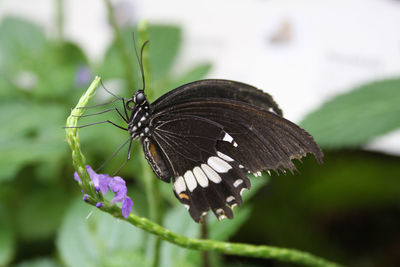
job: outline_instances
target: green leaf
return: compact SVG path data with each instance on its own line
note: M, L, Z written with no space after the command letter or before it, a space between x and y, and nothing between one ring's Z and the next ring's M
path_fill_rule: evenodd
M0 266L7 266L10 261L12 260L14 256L16 251L15 236L14 230L11 223L10 219L6 216L6 212L4 207L0 204Z
M161 25L148 25L149 44L148 47L150 58L149 57L151 71L152 87L158 87L157 84L166 80L172 66L173 62L176 57L179 50L179 45L181 41L181 29L175 26ZM99 68L100 75L106 79L115 78L120 78L124 79L126 77L125 66L121 60L121 57L119 49L115 40L114 40L109 48L108 48L103 62ZM128 88L130 96L134 90L141 87L141 81L139 65L138 65L134 50L132 38L132 32L137 32L136 28L132 27L128 27L123 29L122 30L122 35L125 46L128 50L129 61L133 62L135 73L131 74L136 82L138 88ZM141 50L139 46L137 50Z
M251 211L251 207L249 203L245 206L235 210L234 216L234 220L225 219L221 221L217 220L214 215L209 217L209 238L215 240L226 241L234 234L235 234L246 221L250 215Z
M163 78L168 74L177 55L180 47L181 39L181 32L180 28L175 26L159 25L148 25L148 34L150 42L149 47L150 64L152 79L153 81L157 81Z
M0 27L0 75L1 79L0 86L0 96L15 96L22 93L14 87L20 87L26 91L32 90L37 84L37 77L34 70L41 66L39 62L43 62L43 56L49 48L43 30L39 27L23 19L10 17L7 17L2 20Z
M16 224L19 237L24 240L32 241L33 240L44 240L53 237L61 223L61 220L70 201L70 196L60 188L40 185L34 186L33 183L29 183L30 192L25 192L18 198L17 220Z
M254 177L252 174L251 181L251 190L245 190L243 193L243 207L236 207L234 210L234 219L232 220L225 219L219 222L214 215L209 215L208 219L209 223L209 235L211 239L219 240L224 241L228 240L231 236L235 234L246 221L249 217L251 212L251 207L249 202L250 198L254 196L261 188L267 184L269 180L269 176L264 174L262 177Z
M185 208L181 205L170 209L165 216L164 221L164 227L178 233L186 236L195 238L199 237L200 231L200 225L196 223L191 219L189 214ZM161 245L161 254L160 261L165 267L184 266L199 266L200 258L200 253L196 251L196 252L183 248L179 247L168 242L163 242Z
M191 69L179 77L172 80L171 82L165 81L165 83L160 84L159 82L158 86L159 88L158 90L160 95L163 94L180 86L203 78L208 74L212 67L211 63L204 63L196 66Z
M55 97L62 102L67 102L73 99L79 91L70 89L76 89L75 78L77 71L80 66L88 64L86 57L80 48L76 45L67 41L61 45L58 43L47 40L41 28L25 20L14 18L5 18L0 25L0 55L1 59L0 72L0 77L5 78L0 84L0 95L6 96L11 98L29 96L30 101L38 99L54 100Z
M22 101L4 101L0 103L0 124L8 127L0 127L0 167L2 171L0 174L0 181L11 179L22 166L33 163L45 163L49 162L54 163L54 161L61 158L67 151L67 147L62 145L64 137L62 127L65 111L62 106L51 104L40 105L33 103ZM48 173L50 178L53 173Z
M375 137L392 131L400 127L400 79L390 79L379 81L364 85L348 93L342 94L327 102L320 108L307 116L301 124L301 126L311 133L314 137L319 145L329 148L356 147L363 145Z
M263 187L267 184L268 184L271 178L264 172L261 177L256 177L253 175L249 175L250 177L251 185L251 189L249 190L244 190L242 198L243 198L243 203L244 203L248 201Z
M67 266L121 266L125 265L129 262L129 266L150 266L143 255L144 234L140 229L133 227L124 221L120 221L107 214L87 205L81 199L74 202L71 206L60 229L57 241L57 248L63 263Z
M3 19L0 28L0 51L2 59L5 65L12 65L16 66L20 60L37 62L46 51L47 47L47 42L43 30L39 27L24 19L11 17L7 17Z

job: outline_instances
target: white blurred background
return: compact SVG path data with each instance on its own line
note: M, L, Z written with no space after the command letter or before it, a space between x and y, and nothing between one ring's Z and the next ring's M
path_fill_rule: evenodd
M336 94L352 89L356 86L376 79L399 76L400 72L400 1L390 0L291 0L205 0L201 1L169 0L121 0L112 2L116 5L119 22L146 20L150 22L172 23L181 26L183 30L183 46L174 71L178 72L185 67L208 60L214 64L209 78L221 78L241 81L263 89L274 97L288 119L298 122L308 113ZM107 13L103 1L95 0L65 0L65 37L81 45L93 60L100 59L111 39L112 33L107 20ZM0 19L7 15L23 15L44 26L49 34L54 34L55 0L2 0L0 4ZM377 138L367 148L400 155L400 131Z

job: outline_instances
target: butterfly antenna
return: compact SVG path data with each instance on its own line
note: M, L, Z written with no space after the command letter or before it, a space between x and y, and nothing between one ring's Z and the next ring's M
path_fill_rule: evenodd
M116 95L106 88L103 83L101 79L100 82L102 86L105 91L119 100L123 100L121 99L123 98Z
M106 88L103 83L101 79L100 81L101 85L106 92L110 94L110 95L114 97L112 100L104 103L91 106L81 107L76 107L79 109L89 109L98 107L110 104L115 102L116 101L121 100L121 101L125 100L123 98L116 95Z
M144 75L143 58L143 52L145 47L149 42L148 40L144 42L141 49L140 56L140 65L142 77L143 90L145 90L145 79Z
M141 73L142 80L143 90L145 89L145 79L144 75L143 60L143 52L144 48L147 44L149 42L148 40L143 43L142 48L141 46L140 57L139 55L136 44L135 37L134 33L132 33L133 42L136 56L137 60L138 61Z

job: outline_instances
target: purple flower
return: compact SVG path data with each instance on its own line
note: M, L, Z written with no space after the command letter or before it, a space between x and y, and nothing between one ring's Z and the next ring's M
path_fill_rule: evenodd
M84 194L83 199L85 202L88 202L88 199L89 195L88 194Z
M92 182L96 190L101 192L102 194L106 194L109 189L116 194L112 200L112 203L121 202L122 204L122 213L124 218L128 218L129 214L131 211L133 206L133 202L130 197L127 196L127 189L125 181L119 176L111 177L107 174L97 174L88 164L86 167ZM78 175L76 171L74 174L74 179L79 182L82 181ZM101 208L104 204L101 202L96 203L96 207ZM87 202L88 196L86 193L82 199Z

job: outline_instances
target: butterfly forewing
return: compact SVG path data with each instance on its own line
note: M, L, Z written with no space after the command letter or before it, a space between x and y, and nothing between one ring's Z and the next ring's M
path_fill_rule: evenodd
M255 105L275 113L282 116L282 112L271 96L261 90L247 84L228 80L216 79L208 79L206 80L201 80L186 84L175 89L167 93L158 99L152 104L156 111L160 111L168 107L170 107L180 103L191 101L196 98L215 98L230 99Z

